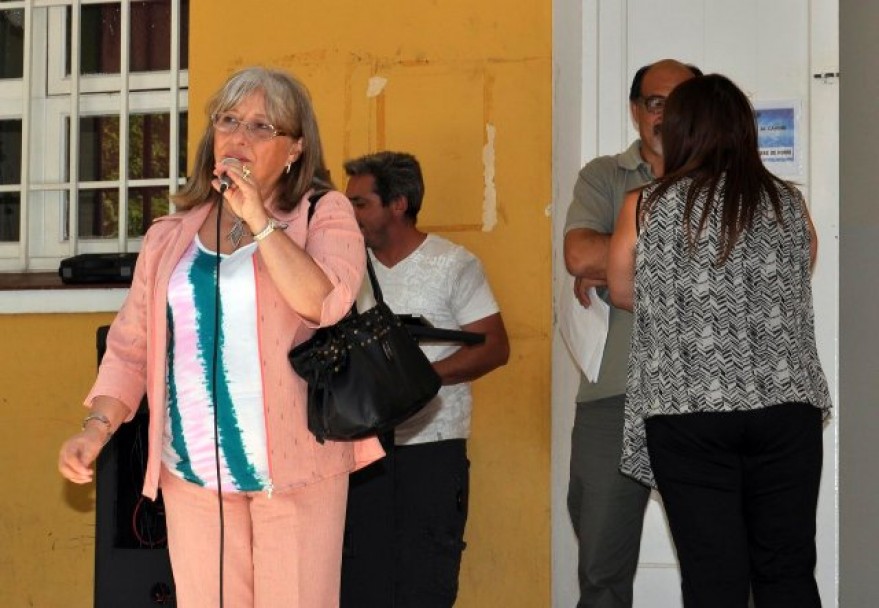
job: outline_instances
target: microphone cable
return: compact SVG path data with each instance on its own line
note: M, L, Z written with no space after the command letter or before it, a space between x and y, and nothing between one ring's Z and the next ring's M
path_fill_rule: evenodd
M217 376L219 364L219 354L221 299L220 291L221 241L221 221L223 209L223 200L222 196L229 187L221 183L220 191L221 197L217 203L215 268L214 321L214 339L212 349L212 370L211 393L213 412L214 443L219 521L219 608L224 608L224 559L225 527L221 477L219 438L217 385Z

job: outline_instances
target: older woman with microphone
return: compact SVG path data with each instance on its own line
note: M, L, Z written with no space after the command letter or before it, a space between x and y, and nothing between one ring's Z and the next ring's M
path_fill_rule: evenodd
M349 311L365 271L365 248L349 201L333 188L325 165L316 118L306 89L283 71L254 67L234 73L208 103L209 122L199 144L191 178L173 200L178 212L157 220L144 237L130 292L111 326L97 380L85 400L88 409L81 431L62 444L58 465L63 476L78 484L93 480L92 463L119 425L132 418L146 393L150 414L148 455L143 494L155 500L160 487L165 501L169 549L180 607L337 607L348 473L382 456L377 440L318 444L306 427L306 384L290 369L286 353L319 327L335 323Z

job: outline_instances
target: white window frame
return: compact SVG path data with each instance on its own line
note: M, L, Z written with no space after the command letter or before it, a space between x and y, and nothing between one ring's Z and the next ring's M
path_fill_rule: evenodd
M121 73L112 75L79 76L79 7L88 4L109 4L108 0L23 0L1 4L4 9L23 8L25 17L24 52L24 71L22 80L0 80L0 119L20 119L22 123L22 165L20 185L0 186L0 192L21 192L19 242L0 243L0 272L56 271L61 259L80 253L139 251L140 239L127 237L127 195L130 187L165 186L173 193L185 180L181 177L178 156L174 151L179 149L180 115L188 106L188 72L179 69L179 47L180 0L171 0L171 70L146 73L128 73L131 0L115 0L121 6ZM120 179L111 181L79 183L77 170L79 159L79 116L118 115L120 123ZM166 178L132 180L128 178L128 117L137 114L170 112L169 170ZM76 192L79 187L119 188L119 230L117 239L78 239ZM64 76L66 35L68 25L71 29L71 76ZM66 23L66 7L73 7L71 23ZM65 223L70 227L70 237L65 239ZM68 140L66 124L72 115ZM65 173L70 176L69 182L61 179ZM71 201L70 209L66 210L66 199ZM65 158L70 165L64 169Z
M49 95L70 95L71 79L65 72L66 61L65 46L61 46L62 53L50 54L48 58L47 85ZM132 91L164 89L169 88L169 80L172 76L172 71L157 71L153 72L128 72L128 89ZM80 75L79 89L81 94L121 90L123 83L123 74ZM67 27L66 18L66 8L68 4L50 9L48 25L48 36L50 40L65 40ZM188 88L188 72L180 71L180 88ZM80 0L79 5L108 4L108 0ZM128 12L123 11L123 18ZM126 50L123 56L129 55Z

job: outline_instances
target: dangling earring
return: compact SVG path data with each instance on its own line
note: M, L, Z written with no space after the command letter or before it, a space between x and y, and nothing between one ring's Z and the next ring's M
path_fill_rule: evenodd
M285 171L288 175L289 174L291 169L292 163L294 161L287 162Z

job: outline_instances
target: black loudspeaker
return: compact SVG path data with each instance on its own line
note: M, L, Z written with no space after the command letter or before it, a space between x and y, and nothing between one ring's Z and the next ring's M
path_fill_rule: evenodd
M160 493L155 502L141 495L145 471L147 451L148 416L147 403L144 399L133 420L121 426L101 452L97 462L95 554L95 608L154 608L158 606L176 606L175 591L168 552L163 500ZM97 329L97 349L99 362L105 350L108 325Z

